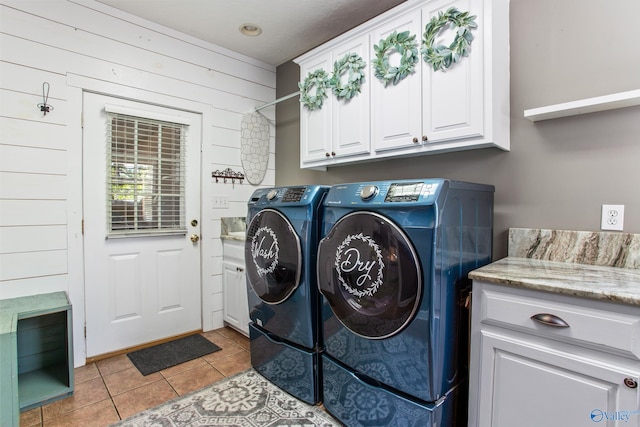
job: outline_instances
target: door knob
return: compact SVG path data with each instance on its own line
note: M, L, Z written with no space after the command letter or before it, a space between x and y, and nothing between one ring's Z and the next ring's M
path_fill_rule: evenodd
M197 243L200 239L200 237L196 234L192 234L190 238L190 239L193 243Z

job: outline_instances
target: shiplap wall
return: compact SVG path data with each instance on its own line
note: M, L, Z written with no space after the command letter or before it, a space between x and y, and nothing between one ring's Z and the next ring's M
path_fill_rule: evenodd
M69 294L74 310L75 365L84 364L84 298L82 222L82 91L87 90L199 112L203 116L202 177L202 229L203 329L222 327L222 245L219 238L221 217L246 215L246 201L257 187L248 183L215 183L210 172L230 167L235 171L242 171L240 155L240 129L242 116L257 106L275 99L275 67L121 12L92 0L0 0L0 299L63 290ZM261 186L274 186L275 129L271 128L269 168ZM36 106L42 102L42 86L45 81L50 85L49 102L55 109L45 116ZM212 196L226 196L229 202L227 209L213 209ZM275 108L270 107L261 111L273 125Z

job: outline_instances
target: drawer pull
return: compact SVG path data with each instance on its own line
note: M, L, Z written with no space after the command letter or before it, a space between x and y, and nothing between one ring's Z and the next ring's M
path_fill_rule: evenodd
M244 268L238 267L236 267L236 271L239 272L243 272L244 270Z
M634 389L638 387L638 385L637 381L632 378L628 377L624 379L624 384L629 388Z
M559 317L555 315L546 313L540 313L532 316L531 315L531 319L538 322L548 326L557 327L562 327L562 328L571 326L569 324Z

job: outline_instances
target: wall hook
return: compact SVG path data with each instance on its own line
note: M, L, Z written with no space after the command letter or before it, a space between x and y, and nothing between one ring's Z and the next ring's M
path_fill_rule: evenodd
M49 92L50 86L48 82L44 82L43 85L43 103L41 103L37 105L41 112L43 112L44 116L48 113L52 111L53 111L54 107L51 105L46 102L48 102Z
M242 184L245 177L241 172L234 172L230 167L222 171L218 170L212 172L212 178L215 178L215 182L218 183L218 178L222 178L224 183L226 183L227 179L231 179L232 184L237 180Z

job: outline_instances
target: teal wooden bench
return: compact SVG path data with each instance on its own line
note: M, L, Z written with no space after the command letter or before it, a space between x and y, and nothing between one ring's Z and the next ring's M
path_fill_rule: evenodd
M0 426L19 426L19 413L72 395L74 388L74 372L72 336L72 308L65 291L45 294L0 300Z

